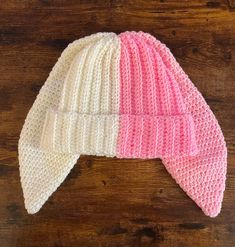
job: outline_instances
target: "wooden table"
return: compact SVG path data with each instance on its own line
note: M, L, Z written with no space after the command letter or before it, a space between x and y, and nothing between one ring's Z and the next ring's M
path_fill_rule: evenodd
M50 247L126 247L153 246L196 247L235 246L235 109L235 0L223 1L172 1L168 0L152 1L104 1L100 0L72 1L49 1L45 0L37 1L16 1L8 0L0 3L0 125L0 247ZM118 33L126 30L140 30L149 32L167 45L203 95L215 114L223 130L228 145L228 164L227 185L221 214L213 219L206 217L193 202L176 184L167 172L159 159L145 160L123 160L91 156L82 156L64 183L36 215L28 215L24 209L22 191L20 184L17 147L20 132L26 115L53 66L62 51L71 41L99 31L110 31Z

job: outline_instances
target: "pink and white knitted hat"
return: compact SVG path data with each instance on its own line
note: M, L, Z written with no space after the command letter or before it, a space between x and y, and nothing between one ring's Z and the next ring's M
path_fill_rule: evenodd
M203 211L208 216L215 217L220 212L225 186L227 163L227 150L222 132L215 117L206 102L180 66L166 46L149 34L142 32L125 32L118 35L114 33L97 33L75 41L66 48L52 70L28 114L20 136L19 145L19 157L21 181L27 211L32 214L37 212L63 181L76 163L78 158L82 154L124 158L160 158L168 171L180 186L188 195Z

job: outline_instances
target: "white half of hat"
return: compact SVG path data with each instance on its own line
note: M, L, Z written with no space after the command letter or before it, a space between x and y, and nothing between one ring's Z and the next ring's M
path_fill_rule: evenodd
M48 109L64 107L62 102L61 104L61 94L66 80L71 80L68 76L68 72L77 55L81 51L83 52L87 50L89 53L89 47L99 44L100 47L91 49L93 54L89 54L89 60L94 59L100 54L94 54L97 50L100 51L104 43L112 39L112 45L114 50L118 50L118 42L113 42L113 39L117 39L117 35L113 33L97 33L75 41L69 45L63 52L49 75L49 76L39 93L26 118L20 137L18 148L19 156L20 174L26 210L31 214L38 212L43 205L64 180L77 161L80 155L67 152L66 153L42 149L40 143L43 131L43 128ZM118 102L112 106L112 107L115 112L115 107L120 107ZM86 113L85 104L81 104L83 108L82 111ZM118 66L118 64L113 64L113 66ZM69 75L73 75L70 70ZM118 113L118 108L116 110Z

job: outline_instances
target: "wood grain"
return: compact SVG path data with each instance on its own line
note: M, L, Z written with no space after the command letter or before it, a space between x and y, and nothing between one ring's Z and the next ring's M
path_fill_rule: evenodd
M235 133L234 127L235 115L235 58L235 5L233 0L225 1L172 1L168 0L152 1L135 0L125 1L112 0L108 1L95 0L67 1L27 0L17 1L8 0L0 2L0 141L0 247L50 247L78 247L137 247L141 246L182 247L233 247L235 243ZM181 65L204 96L219 121L225 136L228 148L228 168L227 185L221 214L214 219L204 216L200 209L194 204L176 184L167 172L159 159L145 160L123 160L91 156L82 156L66 180L58 190L49 200L38 214L32 216L27 214L24 208L19 176L17 146L20 132L26 115L48 75L63 49L72 41L95 32L108 31L119 33L126 30L139 30L150 32L169 47Z

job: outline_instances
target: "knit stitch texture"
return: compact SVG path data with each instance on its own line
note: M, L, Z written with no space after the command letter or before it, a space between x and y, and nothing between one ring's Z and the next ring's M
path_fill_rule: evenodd
M98 155L122 158L161 158L167 170L185 192L203 211L206 215L213 217L217 216L221 209L225 185L227 166L227 150L223 135L217 120L202 96L165 45L148 33L127 31L118 35L114 33L98 33L77 40L72 43L64 50L47 79L28 114L21 132L19 143L19 159L21 180L27 212L32 214L38 212L42 206L63 181L76 163L81 154Z

